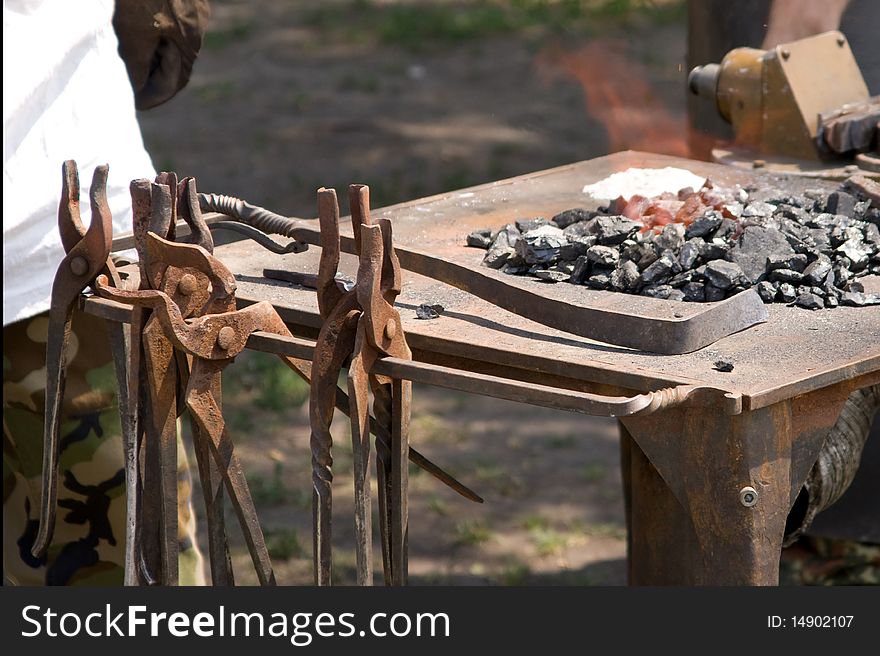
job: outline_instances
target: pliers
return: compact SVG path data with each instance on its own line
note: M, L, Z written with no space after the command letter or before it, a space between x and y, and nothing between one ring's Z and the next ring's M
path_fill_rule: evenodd
M209 534L213 539L220 536L216 522L217 482L222 479L238 517L261 585L273 585L275 579L262 531L243 470L222 417L221 372L244 348L250 334L258 330L290 337L290 333L269 302L260 302L240 310L234 310L234 278L225 266L198 245L173 243L148 232L146 239L148 262L160 263L165 269L160 285L163 289L120 290L109 285L103 276L96 281L97 292L105 298L151 310L150 322L154 322L155 334L161 333L177 350L193 359L185 389L185 402L198 428L196 451L200 458L199 473L212 472L208 481L203 479L209 510ZM222 545L211 545L212 578L216 582L232 582L224 533ZM173 299L176 294L208 296L207 308L215 309L224 304L231 310L187 315ZM184 294L185 276L203 273L202 282L195 280L195 289L189 294ZM214 470L203 459L205 452L210 452ZM168 407L168 403L152 407L161 411ZM149 263L146 267L148 275L154 270ZM151 342L147 352L160 342ZM173 354L162 361L172 362ZM163 582L169 581L163 571ZM158 380L158 371L151 375Z
M46 353L47 379L43 436L42 491L38 534L32 547L33 556L40 557L46 553L54 533L58 488L61 410L66 378L66 368L73 312L78 299L100 272L116 285L121 281L110 257L112 238L112 217L107 203L106 185L109 168L106 164L95 168L90 189L91 220L87 231L82 223L79 208L80 186L76 162L68 159L62 166L62 193L58 213L58 229L66 254L57 270L52 287ZM110 329L111 341L121 385L126 377L119 367L124 365L126 348L123 331L118 325ZM119 397L120 409L125 415L128 399L126 389L122 387ZM126 452L130 444L131 434L126 434Z
M370 431L376 435L380 522L385 580L389 585L406 583L407 479L407 459L472 501L483 502L480 497L408 446L410 383L372 375L369 369L382 354L411 359L398 314L392 304L400 290L400 267L391 244L391 224L385 220L371 226L368 186L350 185L349 200L355 247L360 259L357 285L350 292L340 288L336 275L340 257L339 212L335 191L322 188L317 192L322 250L316 287L319 310L324 321L316 343L312 368L310 406L313 489L315 579L318 586L331 584L332 437L330 427L335 407L349 415L352 423L357 580L360 585L372 585L371 497L369 489ZM349 357L348 397L336 387L339 374ZM372 388L374 419L369 414L369 393ZM376 326L381 334L376 338Z
M377 359L384 356L412 360L412 355L405 338L399 313L394 307L394 301L401 291L401 269L392 245L392 224L386 219L380 219L376 225L369 223L368 202L362 188L356 189L358 213L363 220L356 230L360 244L360 259L355 290L362 312L359 318L355 343L348 374L348 385L351 402L351 424L354 459L356 527L358 531L358 576L368 585L371 577L370 550L362 547L371 543L369 493L370 418L368 403L369 391L373 392L373 411L376 423L385 427L390 435L390 441L376 440L379 518L385 585L403 585L407 584L408 484L409 431L411 396L411 382L370 373Z

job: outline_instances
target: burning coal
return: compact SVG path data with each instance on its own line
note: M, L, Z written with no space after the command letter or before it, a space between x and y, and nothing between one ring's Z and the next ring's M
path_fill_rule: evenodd
M753 287L766 303L787 303L810 309L832 308L842 304L852 306L880 305L880 294L866 293L860 278L869 274L880 275L880 203L862 197L857 190L845 185L830 194L817 190L793 197L770 188L717 189L708 181L699 189L686 188L673 195L619 197L595 212L580 208L567 210L549 219L540 217L518 220L495 232L483 229L468 236L466 245L486 249L484 265L511 275L526 275L552 283L567 282L592 288L688 302L718 301Z

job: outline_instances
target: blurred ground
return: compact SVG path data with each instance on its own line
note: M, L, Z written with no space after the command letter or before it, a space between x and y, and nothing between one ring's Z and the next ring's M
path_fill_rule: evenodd
M622 0L400 1L368 0L212 0L213 20L190 85L168 104L139 116L155 167L197 177L201 191L235 194L289 216L313 216L315 188L361 182L371 185L374 207L581 160L628 147L684 154L685 16L683 2ZM483 506L469 503L421 472L411 471L410 569L413 583L568 584L625 584L624 526L615 423L494 400L417 387L414 392L412 443L486 497ZM264 355L247 353L226 374L225 406L265 525L280 584L311 582L311 502L306 389ZM345 421L334 423L334 510L335 580L354 583L350 441ZM256 582L240 540L235 555L238 582Z

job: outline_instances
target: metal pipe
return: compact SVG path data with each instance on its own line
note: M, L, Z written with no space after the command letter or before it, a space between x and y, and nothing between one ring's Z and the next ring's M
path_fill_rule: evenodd
M792 545L810 526L817 515L841 498L853 481L859 466L863 449L868 437L873 418L880 408L880 385L874 385L854 392L848 397L835 424L829 432L818 458L797 498L788 518L784 546Z

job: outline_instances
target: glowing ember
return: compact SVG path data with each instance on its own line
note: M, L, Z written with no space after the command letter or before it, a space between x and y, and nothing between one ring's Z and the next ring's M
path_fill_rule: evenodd
M857 186L845 185L831 193L811 189L793 197L771 187L716 189L709 180L697 179L703 186L649 196L639 194L621 195L596 210L575 207L550 218L522 218L496 232L485 230L468 235L467 245L485 249L484 265L510 275L528 275L548 283L568 282L593 288L679 301L714 302L752 288L766 302L786 303L809 309L880 305L880 295L867 289L861 278L880 275L880 210ZM642 170L632 169L585 188L602 195L620 192L616 182L648 175ZM674 177L667 170L665 190L694 180Z

